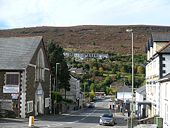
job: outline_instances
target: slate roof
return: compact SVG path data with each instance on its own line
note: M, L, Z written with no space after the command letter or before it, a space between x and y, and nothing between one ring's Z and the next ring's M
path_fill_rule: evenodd
M77 74L84 74L85 73L83 69L84 68L70 68L69 71Z
M127 86L123 86L119 89L118 90L117 92L131 92L131 88L130 88Z
M162 78L170 78L170 73L169 73Z
M169 81L170 79L170 73L168 73L168 74L162 77L159 81Z
M20 70L26 68L34 54L36 50L42 39L42 37L40 36L35 36L33 37L12 37L0 38L0 70Z
M159 49L161 50L157 52L162 53L170 53L170 43L168 44L164 47L161 49Z
M136 92L138 92L140 94L146 94L146 86L143 86L141 87L137 89L136 88Z
M163 41L167 42L170 41L170 33L152 33L151 38L154 42L165 42Z

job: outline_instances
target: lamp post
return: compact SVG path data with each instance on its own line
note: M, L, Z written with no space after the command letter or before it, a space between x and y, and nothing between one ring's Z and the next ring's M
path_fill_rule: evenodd
M55 91L58 91L58 75L57 77L58 71L58 65L61 63L56 63L56 76L55 87Z
M134 91L134 55L133 44L134 46L133 37L133 29L128 29L125 31L131 33L132 46L131 47L132 51L131 55L132 53L132 99L131 112L131 128L133 128L133 116L134 102L134 98L133 97L134 93L133 89Z

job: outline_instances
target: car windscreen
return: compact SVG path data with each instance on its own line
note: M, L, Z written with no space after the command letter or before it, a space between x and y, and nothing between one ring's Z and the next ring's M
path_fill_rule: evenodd
M107 117L112 118L114 116L111 114L105 114L101 116L103 117Z

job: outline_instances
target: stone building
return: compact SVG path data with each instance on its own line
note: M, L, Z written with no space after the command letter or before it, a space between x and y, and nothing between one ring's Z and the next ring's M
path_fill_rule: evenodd
M50 83L51 76L47 57L42 37L38 36L32 37L14 37L0 38L0 105L1 109L6 109L14 111L18 117L24 118L33 115L35 116L41 114L47 114L50 109L50 92L51 88Z

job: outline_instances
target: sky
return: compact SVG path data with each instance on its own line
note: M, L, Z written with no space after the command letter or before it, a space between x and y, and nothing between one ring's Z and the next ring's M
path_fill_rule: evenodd
M153 25L170 26L170 12L169 14L170 6L170 0L0 0L0 29L4 29L21 28L25 27L48 26L54 26L59 27L83 25Z

